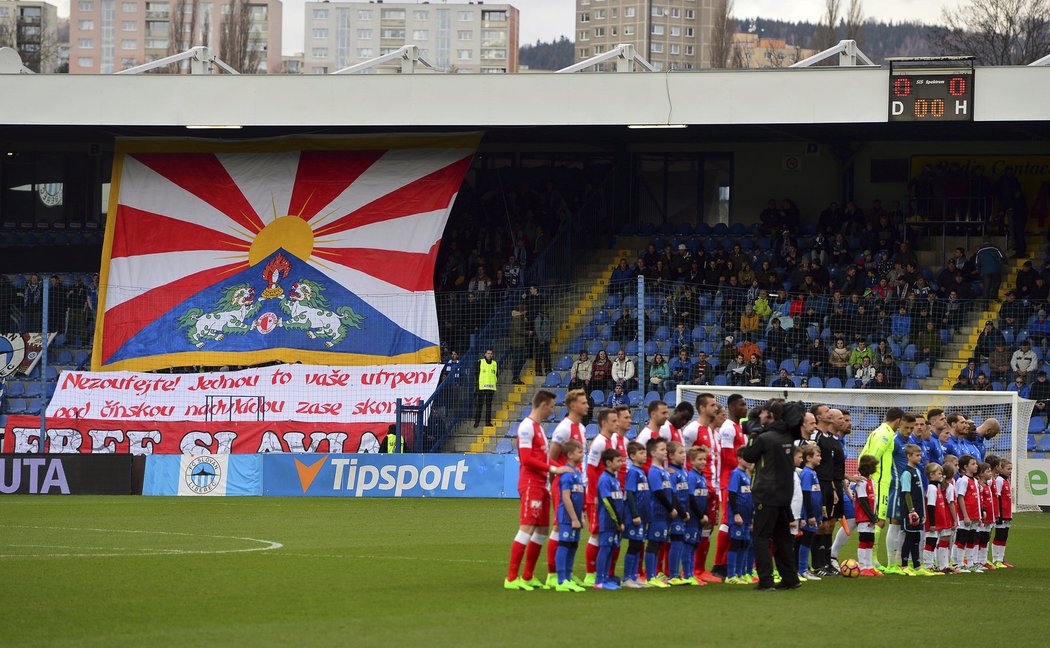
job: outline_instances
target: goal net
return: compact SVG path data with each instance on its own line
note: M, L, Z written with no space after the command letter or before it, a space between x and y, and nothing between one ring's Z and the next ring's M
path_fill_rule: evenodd
M803 401L807 406L823 404L850 412L853 428L845 439L848 469L852 470L869 433L882 422L888 409L895 406L914 414L925 414L930 408L939 408L949 413L957 412L980 424L990 417L1001 422L1002 431L985 445L987 453L1010 458L1013 464L1012 492L1017 510L1039 511L1028 489L1022 486L1028 460L1027 437L1035 402L1020 398L1013 392L976 392L828 389L791 389L764 387L739 387L678 385L676 401L694 403L700 393L712 393L723 406L731 394L742 394L750 408L772 398L784 398L790 401Z

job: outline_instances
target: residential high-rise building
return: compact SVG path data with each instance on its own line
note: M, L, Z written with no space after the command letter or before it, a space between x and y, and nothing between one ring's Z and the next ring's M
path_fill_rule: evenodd
M686 70L710 67L712 37L718 0L576 0L576 43L575 60L579 62L608 51L620 44L631 44L640 55L660 70ZM614 70L614 65L606 65L601 69Z
M425 56L438 68L457 72L512 73L518 69L519 10L508 4L490 4L470 2L462 4L394 3L380 2L307 2L305 9L304 74L326 74L392 52L406 45L417 45Z
M18 52L25 67L35 72L53 73L59 64L61 44L58 40L58 28L57 6L46 2L29 0L16 1L8 0L0 0L0 47L11 47Z
M69 73L112 73L181 52L198 45L207 45L214 54L242 73L262 73L281 70L281 47L282 3L276 0L71 0ZM188 71L188 62L179 68Z

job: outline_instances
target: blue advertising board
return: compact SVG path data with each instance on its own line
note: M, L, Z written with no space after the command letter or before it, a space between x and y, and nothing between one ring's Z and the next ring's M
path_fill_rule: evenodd
M214 455L150 455L146 457L146 467L143 486L143 495L174 496L178 495L193 496L262 496L263 468L263 455L251 454L218 454Z
M263 456L263 494L269 496L401 497L516 498L518 463L516 457L505 455L399 454L269 454Z

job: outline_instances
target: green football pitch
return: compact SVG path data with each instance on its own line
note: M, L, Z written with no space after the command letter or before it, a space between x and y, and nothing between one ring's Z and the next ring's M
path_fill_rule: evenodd
M834 645L892 645L983 642L1046 646L1050 516L1024 513L1014 520L1007 557L1017 569L934 578L826 579L790 592L760 593L743 586L682 587L663 590L569 593L504 591L501 585L518 514L515 501L460 500L78 497L5 497L0 500L0 568L3 579L0 618L2 645L136 646L313 645L550 645L600 637L600 643L646 645L655 637L690 636L712 645L806 645L833 640ZM582 546L576 570L582 572Z

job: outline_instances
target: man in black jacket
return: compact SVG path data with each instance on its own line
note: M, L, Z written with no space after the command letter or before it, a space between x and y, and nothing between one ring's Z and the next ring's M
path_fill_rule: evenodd
M793 441L798 438L805 408L800 402L785 403L770 400L762 409L761 418L763 424L759 432L752 435L741 456L746 460L755 464L755 474L752 481L752 494L755 505L752 536L759 581L757 590L792 589L800 586L790 527L793 517L790 505L794 490ZM771 537L774 544L774 554L777 568L782 582L774 587L772 559L769 546Z
M831 534L838 520L843 514L844 498L843 481L845 477L845 457L843 444L840 436L845 430L843 413L836 409L829 409L827 413L829 419L827 425L815 435L816 445L821 449L821 463L816 469L821 491L825 520L820 526L814 539L813 552L813 564L817 577L838 576L839 572L831 566Z

